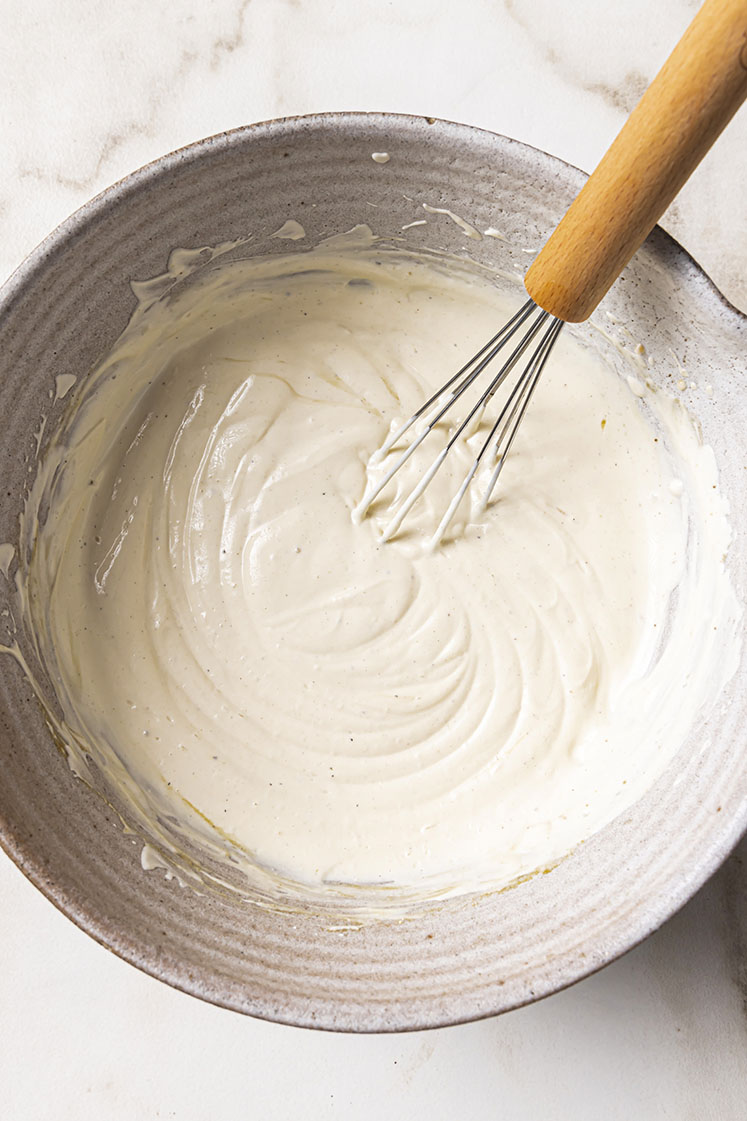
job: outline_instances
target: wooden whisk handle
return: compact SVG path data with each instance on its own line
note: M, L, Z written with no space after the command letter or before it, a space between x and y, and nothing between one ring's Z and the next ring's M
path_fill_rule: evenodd
M525 283L529 295L544 309L563 320L577 322L588 318L747 95L747 0L706 0L642 99L526 274Z

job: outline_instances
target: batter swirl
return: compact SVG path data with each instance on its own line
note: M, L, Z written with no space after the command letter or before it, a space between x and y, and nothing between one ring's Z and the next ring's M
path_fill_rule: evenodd
M152 290L109 357L82 389L43 464L25 523L36 545L26 583L29 622L62 708L68 747L126 780L134 821L154 828L168 860L178 864L179 831L243 864L250 885L295 884L305 894L391 889L412 899L499 886L558 859L633 802L663 770L713 687L713 658L683 660L683 650L713 651L730 629L713 630L733 607L720 564L726 525L717 500L713 463L684 414L669 410L669 435L626 384L570 338L561 340L522 427L494 504L480 518L469 514L434 555L422 552L422 532L436 524L467 461L456 453L407 523L408 533L383 546L378 537L383 510L356 527L350 516L366 485L366 462L393 418L407 416L506 317L510 302L487 275L384 248L330 245L306 254L207 264L187 284L155 300Z

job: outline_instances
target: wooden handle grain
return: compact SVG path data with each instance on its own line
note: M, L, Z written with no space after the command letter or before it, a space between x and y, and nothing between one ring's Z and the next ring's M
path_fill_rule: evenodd
M706 0L650 87L526 274L525 283L529 295L543 308L564 321L578 322L588 318L747 95L747 0Z

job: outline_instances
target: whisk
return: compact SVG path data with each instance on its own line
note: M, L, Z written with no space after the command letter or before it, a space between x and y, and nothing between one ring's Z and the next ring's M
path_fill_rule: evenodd
M446 443L392 513L382 535L384 541L394 536L455 445L476 430L493 398L512 375L513 384L429 543L432 548L441 540L481 466L490 467L478 507L486 508L542 373L565 322L579 322L588 318L747 96L747 0L706 0L592 175L530 267L524 281L529 298L497 334L387 438L368 463L380 463L411 434L395 461L370 483L352 515L357 522L364 517L395 475L474 385L478 399L450 429ZM478 380L500 353L503 359L496 373L487 374L481 392Z

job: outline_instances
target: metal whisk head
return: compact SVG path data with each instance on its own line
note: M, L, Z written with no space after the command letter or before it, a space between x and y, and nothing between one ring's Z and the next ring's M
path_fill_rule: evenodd
M440 542L481 463L494 464L480 500L480 508L484 510L494 489L527 407L537 385L546 362L563 326L563 321L552 316L529 299L509 321L471 359L389 436L369 461L371 465L381 462L411 429L415 428L410 440L392 465L380 479L371 482L352 516L356 522L361 520L393 477L500 352L509 347L509 353L476 402L449 434L446 444L402 501L384 530L382 538L385 542L396 534L408 513L424 492L456 443L480 423L485 409L511 373L517 371L515 383L428 544L432 549Z

